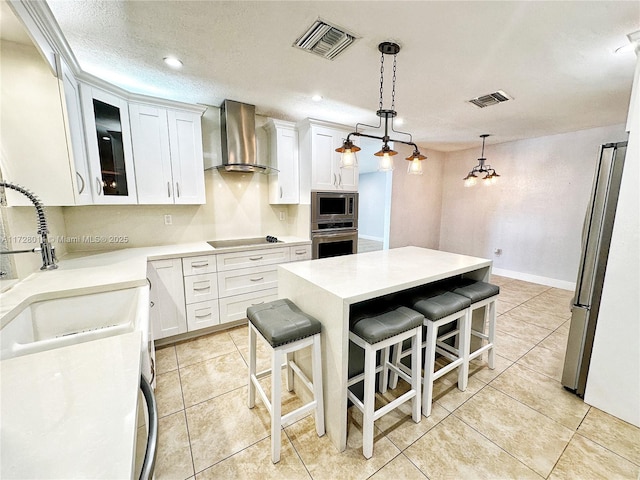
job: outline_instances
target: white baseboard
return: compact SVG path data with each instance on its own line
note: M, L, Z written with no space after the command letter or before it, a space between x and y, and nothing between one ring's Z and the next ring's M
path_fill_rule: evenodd
M364 235L359 233L358 236L363 239L381 242L384 242L384 238L382 237L377 237L368 235Z
M571 291L575 291L576 283L540 276L514 271L496 268L492 268L492 274L525 281L553 287Z

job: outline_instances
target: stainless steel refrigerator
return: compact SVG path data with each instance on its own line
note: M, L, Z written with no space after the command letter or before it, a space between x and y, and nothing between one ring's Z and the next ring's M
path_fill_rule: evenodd
M572 309L572 314L562 379L562 384L569 390L582 397L584 395L591 356L609 250L625 157L627 142L605 144L601 148L599 161L596 168L590 201L587 207L582 236L582 250Z

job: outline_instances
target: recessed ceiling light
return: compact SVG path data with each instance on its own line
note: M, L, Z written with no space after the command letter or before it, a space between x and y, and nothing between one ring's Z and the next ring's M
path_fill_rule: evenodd
M163 59L166 64L172 68L180 68L183 66L183 62L177 58L176 57L168 56Z
M312 100L315 102L319 102L323 100L323 97L320 95L318 94L316 94L312 96Z

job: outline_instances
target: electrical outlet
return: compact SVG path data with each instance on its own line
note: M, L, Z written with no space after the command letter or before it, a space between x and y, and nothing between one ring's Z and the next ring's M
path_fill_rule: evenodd
M279 219L280 221L284 221L286 219L286 215L285 212L281 211L279 213Z
M164 215L164 224L167 225L172 225L172 216L168 214L166 215Z

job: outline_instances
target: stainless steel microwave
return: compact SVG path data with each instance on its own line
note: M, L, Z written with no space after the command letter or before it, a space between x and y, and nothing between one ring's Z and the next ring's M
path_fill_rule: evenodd
M358 193L354 192L329 192L313 191L311 197L311 228L312 232L332 230L357 229L358 205Z

